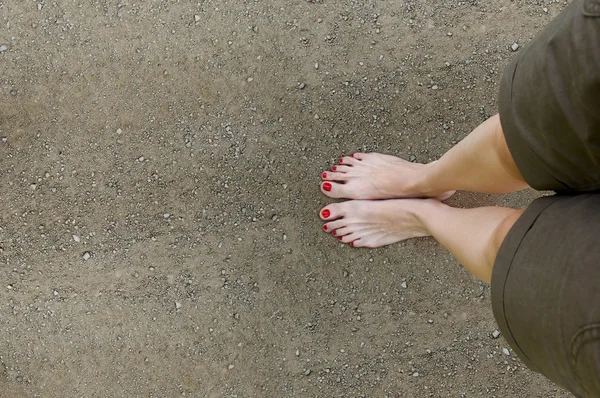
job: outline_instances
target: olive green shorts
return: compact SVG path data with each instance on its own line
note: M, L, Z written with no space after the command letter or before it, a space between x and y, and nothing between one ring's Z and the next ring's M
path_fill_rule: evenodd
M558 17L515 57L505 70L501 84L499 101L500 119L509 149L520 172L531 187L540 190L554 190L558 195L537 199L531 204L509 232L501 246L495 263L492 280L492 303L495 317L506 339L513 349L530 368L541 373L578 396L585 397L600 397L600 0L573 0Z

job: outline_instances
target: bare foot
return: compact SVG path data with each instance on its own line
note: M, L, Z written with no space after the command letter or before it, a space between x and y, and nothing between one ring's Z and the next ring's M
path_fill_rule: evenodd
M411 238L429 236L418 215L421 212L426 211L426 206L439 202L432 199L425 200L421 199L395 199L393 200L354 200L331 204L322 209L320 213L321 219L328 222L322 227L325 231L330 233L344 243L357 247L378 247Z
M355 154L341 158L338 165L333 166L331 170L322 173L321 189L324 194L332 198L367 199L383 199L417 197L428 197L418 188L420 179L428 166L423 164L409 162L393 156L375 153L355 153ZM455 191L437 193L432 196L440 200L444 200L450 197Z

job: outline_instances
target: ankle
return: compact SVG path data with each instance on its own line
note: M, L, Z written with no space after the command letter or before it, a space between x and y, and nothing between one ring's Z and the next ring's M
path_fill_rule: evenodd
M439 185L436 180L437 170L439 166L438 161L434 161L424 165L421 172L418 175L417 179L414 184L413 192L417 192L426 197L436 197L446 192L447 190L440 189L435 185Z
M418 222L419 228L421 231L427 235L432 236L431 228L432 217L438 217L440 213L445 208L449 208L449 206L443 203L436 199L418 199L418 205L413 208L415 216Z
M417 222L418 228L423 234L431 236L430 225L431 217L439 214L439 210L443 208L448 206L439 201L435 199L430 198L428 199L417 199L413 208L413 214Z

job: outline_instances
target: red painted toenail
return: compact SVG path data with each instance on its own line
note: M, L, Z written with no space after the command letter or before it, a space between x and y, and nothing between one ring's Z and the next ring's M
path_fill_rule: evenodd
M343 163L343 158L340 158L339 161L339 163Z
M341 241L343 238L344 237L341 237L337 238Z
M323 225L323 230L325 231L329 230L328 229L327 225Z
M327 209L323 209L321 213L322 217L327 218L330 216L330 211Z
M332 171L336 171L337 167L336 166L332 166Z
M323 185L323 189L328 192L331 191L332 187L332 186L329 182L325 182Z
M327 178L327 173L325 172L322 173L322 177L323 179Z
M349 242L350 246L354 247L352 246L354 246L354 242L350 242L350 244Z
M334 236L336 236L336 232L334 229L332 232L333 237Z

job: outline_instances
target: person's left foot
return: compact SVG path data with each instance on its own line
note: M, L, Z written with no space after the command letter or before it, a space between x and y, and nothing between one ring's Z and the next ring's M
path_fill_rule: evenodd
M323 208L320 213L320 218L327 222L323 227L324 230L340 240L355 247L367 247L371 248L383 246L407 239L417 237L429 236L418 215L431 199L392 199L375 201L367 200L354 200L331 204Z

